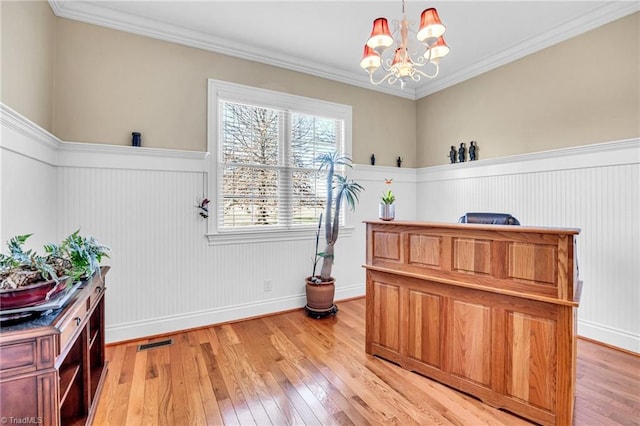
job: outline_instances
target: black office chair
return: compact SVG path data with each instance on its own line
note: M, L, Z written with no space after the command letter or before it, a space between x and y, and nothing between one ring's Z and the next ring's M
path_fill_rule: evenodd
M509 214L501 213L480 213L475 212L471 213L467 213L463 216L459 218L458 222L461 223L487 224L508 225L520 225L520 222L516 218Z

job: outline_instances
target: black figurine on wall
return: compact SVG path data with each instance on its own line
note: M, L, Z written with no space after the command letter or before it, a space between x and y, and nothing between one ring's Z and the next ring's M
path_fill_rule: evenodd
M370 163L371 165L375 165L375 163L376 159L374 154L371 154L370 159Z
M449 153L450 164L452 164L456 163L456 150L454 146L452 145L450 150Z
M139 132L132 132L132 146L139 147L141 146L141 133Z
M396 160L397 166L397 167L401 167L402 161L402 159L399 155Z
M477 158L476 152L477 146L475 145L475 141L471 141L470 143L469 152L469 160L472 161L476 160Z
M460 146L458 150L458 160L461 164L461 162L465 162L465 155L466 151L464 143L460 143Z

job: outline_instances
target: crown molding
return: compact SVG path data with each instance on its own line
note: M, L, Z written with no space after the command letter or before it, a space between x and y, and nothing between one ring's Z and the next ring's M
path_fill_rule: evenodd
M270 51L268 56L264 54L264 50L247 45L216 37L197 31L147 18L123 13L98 4L83 1L49 0L49 4L56 16L122 31L226 55L307 74L371 90L376 90L384 93L415 100L416 94L414 89L408 88L402 90L394 86L372 86L368 79L360 73L356 74L293 57L274 51Z
M635 1L615 1L584 15L575 18L544 35L533 38L489 57L459 72L440 77L417 89L410 88L401 89L395 86L383 85L375 86L371 84L364 74L342 70L272 51L267 56L262 49L211 36L200 32L139 16L130 15L101 5L86 1L48 0L51 8L56 16L79 21L196 48L307 74L358 87L409 99L416 100L444 89L540 50L640 10L640 4Z
M576 17L562 25L547 33L530 39L506 49L458 72L444 76L440 75L438 79L434 80L428 85L423 86L416 91L416 100L487 72L541 50L623 17L640 10L640 2L618 2L610 3L589 13Z

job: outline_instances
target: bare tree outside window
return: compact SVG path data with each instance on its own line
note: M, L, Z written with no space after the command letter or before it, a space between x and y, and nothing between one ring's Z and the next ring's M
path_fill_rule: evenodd
M219 224L225 228L278 225L294 225L315 224L324 206L327 191L324 173L319 172L317 158L322 154L336 150L343 139L343 124L341 120L257 106L221 101L222 119L222 154L221 158L222 188L222 216Z

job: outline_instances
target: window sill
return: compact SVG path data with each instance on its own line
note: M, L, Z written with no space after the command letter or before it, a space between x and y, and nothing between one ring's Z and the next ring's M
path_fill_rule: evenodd
M215 246L219 245L242 244L269 242L305 240L311 240L315 239L316 231L317 228L306 228L302 229L278 230L260 230L223 232L212 234L206 234L209 245ZM352 226L340 227L339 237L351 237L355 228ZM324 227L320 236L324 242Z

